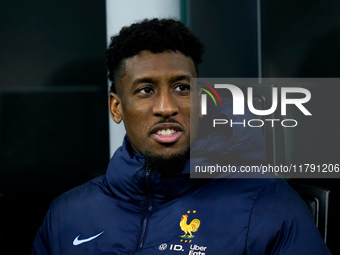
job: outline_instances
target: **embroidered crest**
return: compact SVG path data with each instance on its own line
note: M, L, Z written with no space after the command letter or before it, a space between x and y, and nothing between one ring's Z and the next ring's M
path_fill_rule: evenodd
M188 239L190 239L194 238L194 235L192 233L196 232L198 229L200 225L200 220L196 219L191 220L191 221L188 225L188 214L190 214L190 211L188 211L187 214L183 215L182 216L181 220L179 225L180 225L181 230L184 231L184 235L182 235L179 237L186 239L186 243ZM196 213L196 211L193 211L193 213ZM190 241L191 243L191 240Z

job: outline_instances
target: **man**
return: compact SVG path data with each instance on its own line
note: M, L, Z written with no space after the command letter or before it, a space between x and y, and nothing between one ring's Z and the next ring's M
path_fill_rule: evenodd
M201 60L203 45L180 21L151 19L123 28L117 36L113 37L107 53L109 76L112 82L109 104L111 116L116 123L124 122L127 135L122 146L116 151L109 164L106 175L95 179L66 193L54 200L36 237L33 247L33 254L163 254L330 254L316 228L305 204L285 182L279 179L241 179L233 178L206 180L189 178L189 150L217 152L223 150L230 151L230 155L247 163L262 159L263 153L263 143L258 134L246 129L235 130L224 138L217 134L217 141L225 138L226 142L211 146L205 138L190 145L190 136L195 136L195 127L190 133L190 123L196 127L199 121L199 102L197 90L189 79L197 76L197 66ZM222 109L221 114L228 115L231 109ZM192 108L197 114L189 115Z

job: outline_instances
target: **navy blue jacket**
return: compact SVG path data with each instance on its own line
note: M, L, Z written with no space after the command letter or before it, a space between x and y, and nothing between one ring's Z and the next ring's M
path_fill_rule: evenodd
M110 161L106 175L90 181L60 196L53 201L33 244L33 254L38 255L137 254L154 255L186 254L193 255L203 254L218 255L258 254L319 255L330 253L316 228L308 208L298 195L284 180L276 178L246 178L189 179L189 163L180 174L170 178L161 178L157 173L145 171L144 157L132 151L128 138L126 136L123 146L118 149ZM230 133L229 153L235 157L237 151L241 158L247 155L253 160L263 155L261 142L255 142L243 128ZM250 149L253 145L259 150ZM200 148L208 145L198 144ZM226 146L226 142L219 145ZM218 145L217 150L221 149Z

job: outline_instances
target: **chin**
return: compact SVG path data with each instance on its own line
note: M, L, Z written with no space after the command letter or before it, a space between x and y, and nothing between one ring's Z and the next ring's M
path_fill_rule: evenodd
M159 173L164 177L170 177L175 175L183 170L186 164L189 155L188 150L178 150L174 151L165 153L153 153L149 151L145 154L146 159L145 161L146 167L152 171L158 172Z
M185 153L189 150L187 149L176 149L164 148L166 149L156 150L155 149L155 153L150 153L153 154L155 156L162 157L160 158L168 159L174 156L178 155L187 154Z

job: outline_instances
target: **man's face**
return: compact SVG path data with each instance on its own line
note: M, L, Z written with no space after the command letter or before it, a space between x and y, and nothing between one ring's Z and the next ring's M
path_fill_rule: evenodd
M116 124L123 120L127 134L131 142L132 147L136 152L144 155L150 154L164 158L168 158L173 155L186 152L189 148L190 144L190 108L192 104L196 108L198 104L198 99L190 103L190 79L197 76L194 64L191 58L177 51L167 51L155 54L149 51L143 51L138 54L125 60L124 73L117 85L117 94L111 93L109 103L111 114Z

